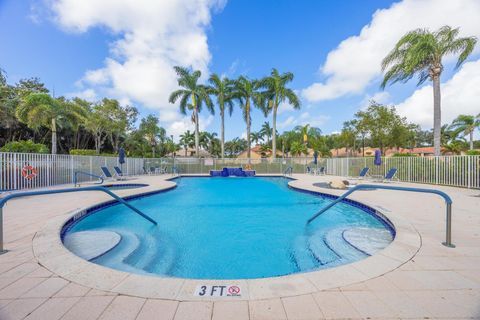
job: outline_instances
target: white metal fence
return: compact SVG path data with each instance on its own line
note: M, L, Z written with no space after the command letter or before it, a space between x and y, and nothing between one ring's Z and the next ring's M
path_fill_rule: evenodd
M397 178L401 181L431 184L437 184L480 189L480 156L443 156L439 157L400 157L382 158L382 165L374 166L372 157L362 158L341 158L319 159L316 167L325 167L326 173L330 175L347 176L356 176L362 168L369 167L371 175L385 175L388 170L394 167L398 169ZM0 190L30 189L55 185L72 183L74 172L81 171L101 175L101 166L105 166L111 169L118 164L118 159L114 157L81 156L34 154L10 153L0 153ZM173 166L177 167L182 174L207 174L211 170L219 170L225 167L244 167L248 165L259 174L282 174L288 167L292 167L293 173L305 173L308 167L315 167L311 158L265 159L235 159L159 158L152 159L128 158L122 168L126 175L138 175L161 167L171 173ZM21 173L23 168L30 165L37 169L37 175L30 180L23 177ZM79 181L91 181L95 178L86 176L79 176Z

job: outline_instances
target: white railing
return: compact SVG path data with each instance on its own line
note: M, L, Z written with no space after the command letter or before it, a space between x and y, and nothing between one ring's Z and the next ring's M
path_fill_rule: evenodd
M480 156L442 156L440 157L400 157L382 158L382 165L374 166L372 157L364 158L340 158L318 159L317 167L325 167L327 174L341 176L356 176L363 167L370 167L370 175L384 175L391 167L398 168L397 177L400 181L420 183L446 185L480 189ZM56 185L73 183L73 176L75 171L83 171L98 175L102 174L100 166L108 166L113 172L113 166L118 165L118 159L114 157L79 156L14 153L0 153L0 190L31 189ZM173 166L177 167L182 174L208 174L210 170L219 170L225 167L242 167L249 166L259 174L282 174L290 166L294 174L307 172L307 167L314 167L312 158L260 159L238 159L188 158L179 157L175 158L157 158L153 159L133 158L127 158L122 167L125 174L130 175L144 174L144 168L148 171L152 168L162 168L171 173ZM29 165L36 167L37 176L29 180L22 176L22 168ZM91 177L82 176L80 181L93 181Z
M80 156L40 154L22 153L4 153L0 152L0 190L9 190L30 189L65 184L73 183L74 171L83 171L92 173L98 175L102 175L101 166L106 166L113 170L113 166L118 166L118 158L114 157ZM125 174L133 175L143 173L143 159L135 158L127 158L126 163L121 166ZM36 170L36 175L30 179L22 176L22 169L27 166L31 166ZM96 178L85 176L80 176L78 182L92 181Z

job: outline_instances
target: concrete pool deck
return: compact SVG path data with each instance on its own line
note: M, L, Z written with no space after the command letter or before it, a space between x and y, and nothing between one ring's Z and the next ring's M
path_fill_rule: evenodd
M376 255L352 264L330 269L275 278L232 281L201 281L140 276L109 269L86 262L67 251L59 242L58 229L74 212L86 207L109 200L107 196L96 192L51 195L13 200L4 207L5 248L10 251L0 256L0 319L235 319L352 319L375 318L383 319L462 318L480 318L480 196L480 191L446 187L401 183L393 183L399 185L441 189L453 198L453 243L457 245L456 249L447 248L440 244L445 238L445 206L442 199L435 195L382 190L357 192L350 197L376 209L391 219L397 229L397 237L391 245ZM198 283L217 285L236 284L242 288L242 297L219 298L200 301L192 295ZM171 175L139 177L132 181L150 186L136 189L114 190L117 195L124 196L173 187L174 183L166 180ZM339 195L345 191L327 189L313 185L335 178L331 176L293 175L296 180L289 182L293 187Z

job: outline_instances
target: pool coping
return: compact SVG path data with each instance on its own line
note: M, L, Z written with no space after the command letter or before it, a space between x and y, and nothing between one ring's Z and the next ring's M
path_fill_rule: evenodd
M396 269L413 258L421 246L421 237L415 228L408 222L391 213L387 213L381 210L375 209L378 214L388 219L393 225L396 233L393 242L388 246L374 255L359 261L331 268L270 278L252 279L215 280L172 278L134 274L112 269L89 262L75 255L65 248L61 240L61 233L65 224L73 217L84 212L89 208L82 208L48 220L45 226L35 234L33 241L33 253L39 263L52 272L70 281L92 288L131 296L182 301L257 300L297 296L340 287L365 281L382 275ZM193 296L198 285L238 285L242 290L242 296L210 297L203 297ZM288 182L289 186L293 188L316 193L335 195L320 189L309 182L295 179ZM170 190L177 186L172 180L173 184L145 192L134 193L124 198L137 197ZM95 207L112 201L100 201L89 207ZM373 209L375 207L363 201L354 200Z

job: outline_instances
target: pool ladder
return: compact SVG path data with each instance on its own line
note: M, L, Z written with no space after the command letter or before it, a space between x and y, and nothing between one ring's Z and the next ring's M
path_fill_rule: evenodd
M103 184L104 180L105 179L101 176L96 175L91 173L80 171L75 171L73 181L74 187L80 186L80 183L78 183L78 175L80 175L80 174L92 177L98 178L99 180L100 181L94 183L97 184Z

